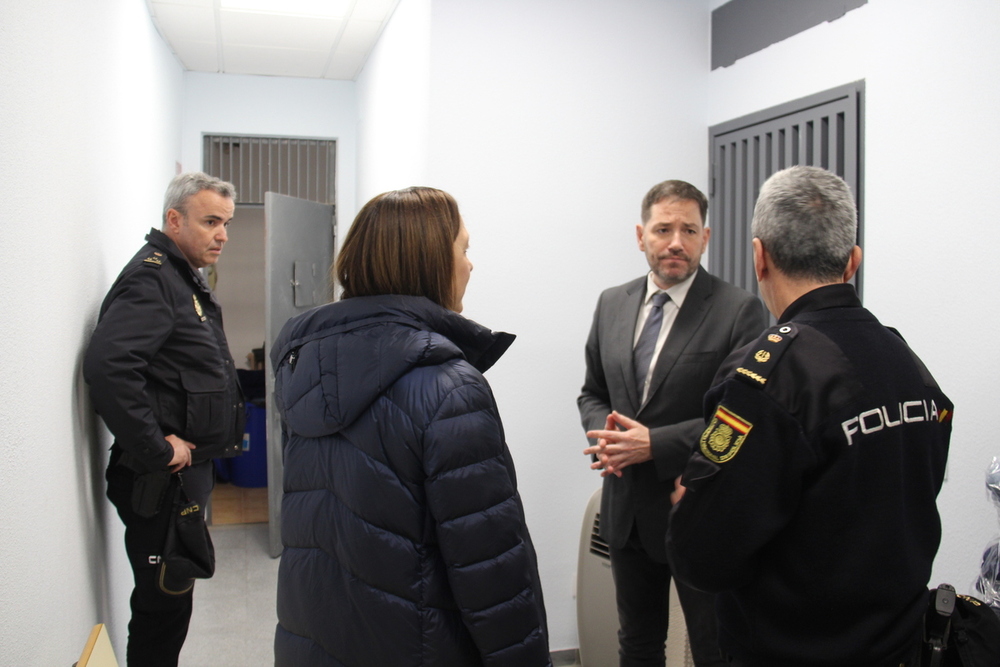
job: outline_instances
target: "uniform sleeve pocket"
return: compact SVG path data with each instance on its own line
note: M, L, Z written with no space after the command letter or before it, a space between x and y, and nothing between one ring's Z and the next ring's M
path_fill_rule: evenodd
M226 403L227 383L224 371L221 367L216 369L189 369L181 372L181 383L187 395L186 416L186 438L195 444L214 444L223 442L228 429Z

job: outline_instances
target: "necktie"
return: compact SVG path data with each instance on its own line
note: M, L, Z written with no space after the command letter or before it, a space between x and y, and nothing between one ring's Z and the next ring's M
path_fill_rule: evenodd
M641 401L644 391L646 378L652 360L660 330L663 317L663 305L669 300L669 296L664 292L659 292L652 296L652 308L646 320L641 333L633 351L633 360L638 392Z

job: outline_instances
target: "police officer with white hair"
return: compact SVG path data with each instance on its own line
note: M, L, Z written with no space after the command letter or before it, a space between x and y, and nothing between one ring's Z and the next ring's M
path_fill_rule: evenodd
M762 297L778 323L749 346L735 352L722 367L705 399L707 427L677 487L667 546L678 578L701 590L717 593L720 643L731 664L740 667L916 665L928 595L927 584L942 532L935 500L943 482L954 406L903 338L863 307L851 283L861 261L855 206L848 186L834 174L815 167L796 166L776 173L762 186L752 225L754 266Z
M125 526L125 543L134 575L127 653L128 667L175 667L191 618L193 579L173 580L162 559L174 496L180 484L189 499L204 507L214 483L212 458L239 455L245 417L243 399L224 332L220 306L198 269L216 263L228 238L227 229L233 217L235 190L232 184L196 171L175 176L165 194L162 230L151 229L142 248L127 264L105 297L97 325L84 359L84 376L90 387L91 400L115 438L106 475L109 496Z

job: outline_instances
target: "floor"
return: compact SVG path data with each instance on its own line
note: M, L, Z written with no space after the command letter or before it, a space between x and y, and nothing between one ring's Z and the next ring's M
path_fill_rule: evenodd
M219 482L213 490L210 507L210 524L216 526L220 525L237 524L266 523L268 519L268 496L266 487L253 488L241 487L226 483Z
M273 663L273 637L276 624L275 597L279 559L273 559L268 555L267 488L247 489L219 483L213 493L211 505L211 532L216 554L216 572L214 578L197 582L194 595L194 608L189 633L180 657L180 667L270 667Z

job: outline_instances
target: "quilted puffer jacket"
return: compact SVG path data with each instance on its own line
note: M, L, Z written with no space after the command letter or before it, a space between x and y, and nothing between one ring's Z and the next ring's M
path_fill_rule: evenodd
M533 666L550 664L545 615L534 550L527 530L513 466L492 392L482 374L512 344L513 335L493 332L420 296L356 297L320 307L289 320L271 351L276 377L276 402L284 420L284 497L282 507L283 554L279 571L275 663L277 667Z

